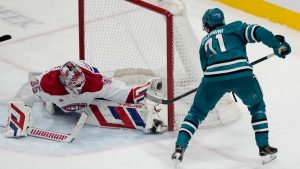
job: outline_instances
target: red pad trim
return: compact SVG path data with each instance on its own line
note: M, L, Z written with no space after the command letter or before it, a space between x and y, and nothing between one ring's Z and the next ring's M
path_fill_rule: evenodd
M14 111L20 115L20 118L18 122L17 119L12 117L11 116L11 120L20 128L23 129L25 120L25 114L20 110L13 104L11 102L11 107ZM10 115L13 116L13 114Z
M120 117L124 124L116 124L107 122L103 116L99 109L96 105L91 104L89 106L91 109L94 115L101 126L115 127L124 128L128 128L135 129L135 127L131 121L127 114L122 107L116 107L116 109L115 109L118 113Z

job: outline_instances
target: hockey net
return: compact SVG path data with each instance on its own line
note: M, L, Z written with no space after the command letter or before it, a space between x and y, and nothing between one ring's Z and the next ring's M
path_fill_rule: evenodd
M186 92L198 87L202 75L198 53L199 43L194 33L186 16L184 4L178 0L171 0L157 1L153 0L146 2L139 0L79 0L79 25L80 47L80 59L86 60L93 65L99 68L104 75L120 79L130 85L142 84L151 78L159 76L163 79L163 87L167 94L166 99L171 99ZM239 117L239 109L232 99L229 95L225 95L219 102L213 111L208 116L202 124L203 127L214 127L230 123ZM170 130L175 130L179 128L193 101L194 94L166 106L167 112L166 122L167 122Z

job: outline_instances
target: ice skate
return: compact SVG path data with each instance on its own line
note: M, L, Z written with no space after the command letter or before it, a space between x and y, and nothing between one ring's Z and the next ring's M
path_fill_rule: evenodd
M146 133L162 133L166 131L167 129L167 125L164 124L162 120L157 119L153 118L155 119L149 120L149 122L147 122L145 127L143 131Z
M167 126L161 119L158 113L159 113L160 110L156 108L157 104L152 102L147 99L145 99L145 105L144 118L145 126L143 130L146 133L161 133L167 130Z
M262 163L265 164L266 164L274 160L274 158L275 160L277 156L276 154L278 150L277 149L277 148L272 147L268 145L266 145L264 146L259 148L259 154L262 158Z
M185 150L186 149L177 145L176 146L175 151L172 155L171 158L175 163L175 168L177 168L178 164L182 161Z
M154 133L161 133L167 130L167 125L164 124L163 121L157 119L153 119L153 125L151 129L151 132Z

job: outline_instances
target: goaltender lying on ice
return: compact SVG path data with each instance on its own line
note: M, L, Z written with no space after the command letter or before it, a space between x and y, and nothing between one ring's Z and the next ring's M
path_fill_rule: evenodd
M88 124L101 127L115 127L122 128L139 129L146 133L157 133L164 132L167 127L160 118L157 110L159 105L144 98L146 92L157 95L157 97L164 97L164 92L161 92L161 78L151 78L148 82L140 86L133 87L129 87L123 82L113 78L108 78L99 73L98 69L89 65L89 64L82 60L74 62L70 61L60 66L55 67L43 73L38 73L34 76L30 77L29 82L25 83L18 92L13 101L10 102L9 109L9 118L5 134L6 137L20 137L29 135L58 141L69 142L75 138L84 124ZM64 134L32 127L33 121L31 117L32 108L35 102L44 102L44 107L47 112L54 113L58 110L68 113L72 112L81 113L81 116L71 134Z

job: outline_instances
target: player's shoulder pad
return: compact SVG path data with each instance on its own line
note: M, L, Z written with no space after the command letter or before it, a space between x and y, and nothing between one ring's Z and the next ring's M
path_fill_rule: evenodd
M61 83L59 80L60 69L59 71L58 69L56 70L48 71L47 73L43 74L41 78L40 79L40 86L42 91L51 95L66 95L68 93L65 88Z
M227 24L227 28L228 27L236 29L239 29L248 25L244 22L240 21L234 21L234 22Z

